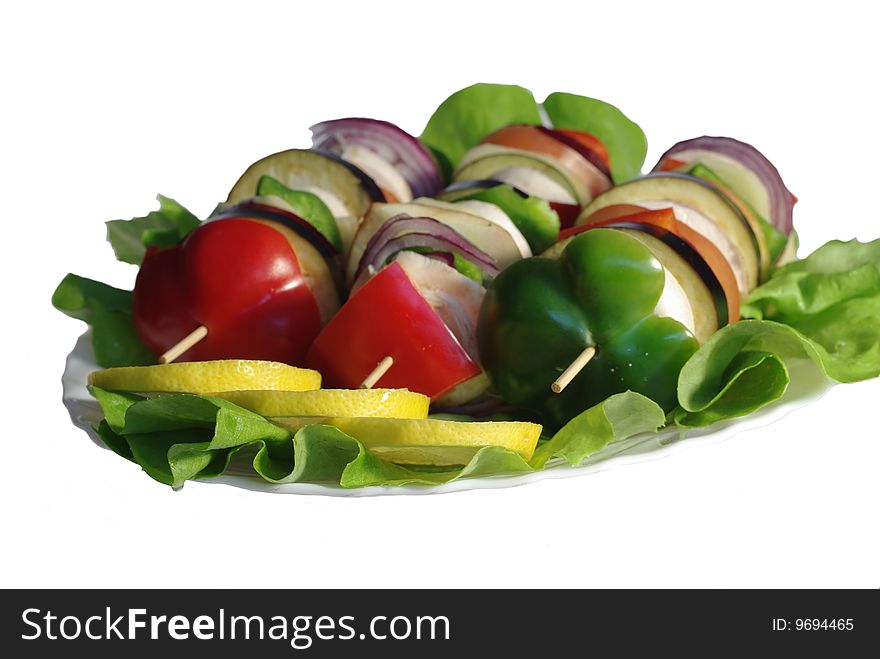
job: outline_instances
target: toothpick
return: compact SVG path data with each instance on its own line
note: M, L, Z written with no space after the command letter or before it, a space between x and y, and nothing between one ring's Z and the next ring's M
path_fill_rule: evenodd
M373 387L378 381L390 368L394 364L392 356L387 356L381 360L373 370L363 381L360 386L360 388L369 389Z
M551 386L552 393L561 393L565 388L589 362L596 355L596 350L594 346L587 346L579 355L563 372L553 383Z
M203 325L201 325L159 357L159 364L165 364L172 362L207 336L209 330Z

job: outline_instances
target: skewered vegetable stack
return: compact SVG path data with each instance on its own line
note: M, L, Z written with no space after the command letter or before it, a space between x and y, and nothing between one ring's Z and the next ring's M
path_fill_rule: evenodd
M668 411L676 404L676 379L686 360L721 327L738 319L741 300L797 247L791 221L794 200L773 166L753 147L729 138L696 138L672 146L649 175L631 177L633 152L643 151L644 136L617 109L583 97L555 94L544 103L553 128L529 118L473 106L480 134L447 140L452 96L432 118L421 141L388 122L358 118L329 121L313 126L313 149L283 151L257 161L237 180L224 204L178 244L148 250L135 286L133 312L138 334L157 358L200 327L204 336L177 357L180 361L230 358L271 359L318 370L330 387L407 388L429 396L435 408L486 414L509 406L537 414L550 426L559 426L590 406L626 389L646 394Z

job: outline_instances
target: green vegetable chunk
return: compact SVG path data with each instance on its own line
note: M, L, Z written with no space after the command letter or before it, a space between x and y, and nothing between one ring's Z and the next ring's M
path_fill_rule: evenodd
M458 199L463 200L471 199L492 203L504 211L514 224L522 233L534 253L542 252L555 242L560 230L560 218L547 201L536 197L528 196L524 197L511 186L504 184L480 190Z
M483 285L483 274L479 267L470 261L462 257L458 253L453 253L453 266L459 273L471 279L477 283Z
M294 213L313 226L338 250L342 253L343 245L338 226L332 213L324 202L316 195L306 191L292 190L270 176L263 175L259 180L256 192L257 196L273 195L281 199L290 206Z
M519 261L500 274L490 286L481 311L478 333L481 361L494 386L509 403L542 412L546 424L561 426L587 408L617 393L631 389L652 399L667 411L676 405L675 385L681 368L699 346L691 332L675 319L657 316L654 311L666 284L665 271L647 247L630 236L612 229L596 229L579 235L568 244L557 261L539 256ZM596 347L596 354L561 393L551 393L551 383L589 346Z

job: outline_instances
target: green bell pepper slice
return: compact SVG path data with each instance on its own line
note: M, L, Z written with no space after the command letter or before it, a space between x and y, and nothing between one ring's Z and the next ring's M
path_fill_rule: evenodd
M482 364L497 390L509 403L539 412L547 425L559 427L586 409L617 393L630 390L651 398L668 412L677 404L676 385L679 371L698 347L698 341L684 325L672 318L659 316L654 312L665 286L666 274L660 262L644 244L616 229L594 229L574 237L556 260L537 256L514 263L492 282L485 298L477 331ZM596 354L560 393L551 392L551 384L588 346L596 347Z

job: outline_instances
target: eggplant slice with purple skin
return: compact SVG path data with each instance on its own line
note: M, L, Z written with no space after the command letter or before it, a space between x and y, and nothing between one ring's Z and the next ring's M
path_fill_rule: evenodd
M337 223L344 247L349 249L360 220L373 202L385 200L384 195L372 179L356 167L335 155L314 150L291 149L266 156L252 164L240 177L229 193L226 203L233 204L250 199L255 196L259 181L262 176L270 176L292 190L299 190L313 193L327 205Z

